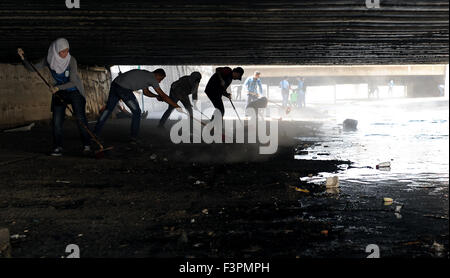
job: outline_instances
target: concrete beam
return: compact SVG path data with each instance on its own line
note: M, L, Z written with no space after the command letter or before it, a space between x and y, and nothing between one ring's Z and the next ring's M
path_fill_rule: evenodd
M351 76L421 76L433 76L444 75L446 71L446 65L371 65L369 66L245 66L244 68L246 76L251 76L254 71L260 71L263 77L282 77L286 76L291 77L302 76L307 77L312 76L317 77L321 76L328 77Z

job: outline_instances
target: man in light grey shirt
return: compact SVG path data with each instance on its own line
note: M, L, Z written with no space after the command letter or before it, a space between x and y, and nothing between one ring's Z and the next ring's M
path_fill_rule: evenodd
M158 74L159 70L152 72L145 70L134 69L127 72L121 74L113 80L114 82L123 88L135 91L150 87L155 89L160 88L159 83L161 81L165 78L165 73L161 72ZM157 76L158 75L158 80Z
M167 76L163 69L158 69L152 72L144 70L135 69L119 75L118 77L113 80L106 105L106 109L101 114L97 122L94 133L98 136L104 125L116 106L119 100L121 100L125 103L132 113L131 134L131 143L135 144L138 136L140 126L141 114L141 110L138 102L133 92L137 90L143 90L144 95L151 97L155 97L148 89L148 87L152 87L158 94L158 100L165 101L176 108L181 109L178 105L171 100L162 90L158 84Z

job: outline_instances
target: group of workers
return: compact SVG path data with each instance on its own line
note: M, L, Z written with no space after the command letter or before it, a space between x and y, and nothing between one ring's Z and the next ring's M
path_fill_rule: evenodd
M184 113L184 110L176 103L181 102L192 119L194 110L188 96L192 94L194 102L197 98L199 84L202 77L198 71L183 77L172 83L169 96L160 88L159 84L166 76L164 69L157 69L151 72L146 70L135 69L121 74L112 81L107 102L96 123L93 134L98 137L105 123L120 100L131 110L131 143L136 144L140 127L141 111L139 104L133 92L141 89L146 97L154 97L169 104L158 125L162 127L174 109ZM72 106L74 115L77 120L83 146L83 153L87 154L91 152L91 136L86 129L88 125L86 114L86 98L83 84L77 70L78 66L75 58L70 55L69 42L63 38L59 38L50 45L47 56L37 63L32 65L25 58L24 51L19 48L18 53L27 69L31 71L36 69L49 68L55 84L49 88L53 95L51 107L52 114L53 144L52 156L61 156L63 152L63 126L67 104ZM227 90L233 80L241 80L244 73L242 68L219 67L211 77L205 89L206 94L216 109L220 110L222 117L225 112L222 96L232 99ZM149 86L154 89L157 95L149 91Z
M291 86L289 82L287 77L284 77L282 81L280 82L279 86L281 90L283 101L282 103L283 107L287 107L290 102L293 106L300 108L306 107L306 90L305 81L304 77L298 77L296 78L297 82L297 87L295 90L291 90Z

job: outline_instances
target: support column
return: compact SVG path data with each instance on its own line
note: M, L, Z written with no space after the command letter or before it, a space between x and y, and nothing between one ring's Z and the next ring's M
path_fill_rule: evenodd
M445 77L445 82L444 97L448 99L449 97L449 65L446 66Z

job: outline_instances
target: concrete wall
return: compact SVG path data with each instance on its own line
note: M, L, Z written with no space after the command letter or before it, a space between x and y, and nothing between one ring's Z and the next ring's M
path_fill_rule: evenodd
M15 65L7 64L0 64L0 128L16 126L34 121L47 120L51 118L50 106L51 102L51 96L47 88L35 73L27 71L22 64ZM85 86L87 101L87 112L89 117L95 117L98 113L100 107L105 103L110 85L110 73L104 68L86 68L80 67L79 72ZM41 72L47 80L52 80L48 70L42 70Z

